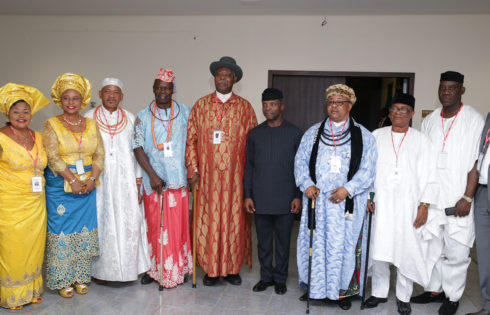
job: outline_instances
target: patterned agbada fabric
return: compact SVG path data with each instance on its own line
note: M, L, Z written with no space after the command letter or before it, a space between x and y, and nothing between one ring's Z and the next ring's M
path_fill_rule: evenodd
M46 232L46 216L45 193L31 193L31 177L34 176L33 161L23 146L17 143L4 134L0 132L0 281L0 306L8 308L28 304L35 298L39 297L43 291L43 284L41 272L43 263ZM34 158L39 148L39 156L36 168L36 173L41 176L48 161L43 146L41 134L35 132L36 145L34 145L30 152Z
M43 133L44 144L48 157L48 167L45 171L46 185L46 205L48 217L47 224L46 265L46 286L51 289L60 289L70 286L75 282L82 283L90 283L92 259L99 254L99 247L97 227L96 198L96 188L90 193L81 195L65 192L66 182L58 173L67 167L75 173L75 161L79 159L78 144L73 134L67 129L63 125L57 117L52 117L46 121ZM81 155L86 173L84 174L87 179L91 176L92 166L96 165L99 169L103 170L104 162L104 154L103 141L95 123L92 119L85 118L86 127L83 133L83 138L81 148ZM80 139L80 132L76 135ZM75 175L82 180L81 176Z
M180 284L184 283L184 276L193 272L191 244L189 226L189 190L185 187L177 189L168 189L163 192L163 233L161 236L161 228L160 197L155 191L148 192L143 188L145 214L148 228L148 239L151 263L150 269L147 273L150 277L157 281L165 288L172 288Z
M131 145L135 116L121 107L112 113L107 110L101 104L98 107L85 113L85 117L94 119L97 123L104 143L105 155L104 171L99 178L101 184L97 188L96 198L97 202L97 217L100 255L94 259L92 267L92 276L98 279L113 281L135 281L139 275L149 269L148 241L146 235L146 224L142 207L138 202L138 195L136 178L141 176L141 171L135 159ZM109 130L108 125L113 126Z
M351 142L349 134L334 148L332 139L321 138L318 149L318 157L316 163L316 186L312 180L309 171L309 163L315 136L320 124L318 123L308 129L304 135L295 157L295 175L296 183L303 193L309 187L314 185L321 190L316 200L315 220L316 228L313 237L312 260L310 290L310 297L316 299L327 298L333 300L357 294L361 291L361 280L364 270L365 252L367 226L364 221L368 196L368 191L374 181L377 155L375 139L368 130L361 126L363 148L361 161L359 169L350 181L347 180L351 156ZM300 286L306 287L308 282L309 240L307 198L304 194L303 199L303 208L297 242L297 260ZM344 187L354 199L354 208L352 221L345 218L345 200L338 204L332 202L328 199L332 190L339 187ZM341 157L341 166L339 172L331 172L330 162L333 155ZM343 126L334 124L332 130L338 140ZM329 119L323 130L330 136ZM346 121L345 130L349 130L350 120Z
M163 110L157 107L154 103L139 112L135 123L132 148L142 147L153 169L166 184L166 189L163 194L163 236L161 232L160 197L151 187L149 175L143 170L143 182L142 189L144 196L144 205L148 231L147 235L151 262L150 269L147 274L166 288L171 288L183 283L185 274L192 273L192 257L189 226L189 192L187 188L186 171L184 160L187 125L190 109L187 105L173 102L175 112L172 116L172 109ZM171 145L173 152L172 156L164 156L163 151L156 148L153 139L153 133L157 144L163 144L171 132L168 141ZM167 130L159 119L164 119L166 126L172 121L172 128ZM154 123L152 129L152 119Z
M242 208L243 196L243 187L242 183L245 159L246 137L249 131L257 125L257 120L253 109L249 102L234 94L224 105L213 93L199 99L191 110L188 126L186 156L186 163L189 179L197 169L200 175L199 189L197 195L197 255L199 264L210 277L221 276L239 273L243 260L251 268L251 216L245 213ZM218 118L221 114L222 120L221 130L223 131L221 144L212 144L213 131L218 130Z

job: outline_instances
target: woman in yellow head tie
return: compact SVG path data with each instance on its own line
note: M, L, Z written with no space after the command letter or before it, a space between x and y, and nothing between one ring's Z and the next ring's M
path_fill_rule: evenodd
M79 112L89 104L91 93L91 84L87 79L80 75L72 73L66 73L59 76L54 83L51 90L51 96L54 103L61 107L63 113L47 120L44 127L43 137L45 149L48 157L48 167L45 172L46 182L47 230L46 263L46 283L48 288L58 290L61 296L68 298L73 297L74 287L78 294L86 294L88 290L87 284L91 279L91 269L92 259L99 254L99 247L97 230L96 193L95 187L99 176L103 169L104 155L103 141L94 120L82 117Z
M0 88L0 112L6 115L9 121L5 127L0 128L0 306L12 309L21 309L25 304L42 302L41 294L43 290L42 272L46 232L46 213L43 172L48 161L43 146L41 134L28 128L33 114L50 103L43 94L33 87L13 83L9 83Z

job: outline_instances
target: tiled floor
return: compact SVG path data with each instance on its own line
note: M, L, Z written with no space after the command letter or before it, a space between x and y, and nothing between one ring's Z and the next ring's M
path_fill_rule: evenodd
M4 313L33 314L87 314L91 315L100 314L135 314L139 315L150 314L305 314L306 302L299 301L298 297L303 294L303 290L298 287L297 282L298 277L295 256L295 241L297 234L297 223L293 233L290 266L290 272L288 282L288 292L282 296L276 295L272 286L262 293L254 293L251 289L259 278L259 267L254 246L254 268L250 270L244 266L241 273L243 282L241 286L233 286L221 280L217 286L205 288L202 284L203 271L198 267L197 280L197 288L193 289L190 281L176 288L160 292L156 283L143 286L138 281L129 283L114 283L103 286L92 283L89 287L89 293L84 296L76 295L70 299L61 298L57 292L48 290L43 294L44 302L40 304L26 306L23 310L19 311L0 310ZM338 306L316 301L311 303L310 314L375 314L386 315L397 314L393 288L390 292L389 301L374 309L360 311L360 299L354 299L352 308L348 311L341 310ZM457 314L462 314L479 310L484 302L479 292L477 264L473 261L469 269L466 289ZM440 304L418 305L412 304L412 314L436 314ZM414 294L421 292L421 287L415 287Z

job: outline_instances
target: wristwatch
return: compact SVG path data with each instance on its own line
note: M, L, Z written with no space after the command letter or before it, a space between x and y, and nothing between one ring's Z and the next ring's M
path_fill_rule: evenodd
M463 195L462 198L463 199L470 203L473 201L473 198L471 198L465 195Z
M95 183L97 183L97 179L95 177L92 176L88 178L93 181Z

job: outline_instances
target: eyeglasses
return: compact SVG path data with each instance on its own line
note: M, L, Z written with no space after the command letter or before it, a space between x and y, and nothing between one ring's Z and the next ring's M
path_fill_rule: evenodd
M411 112L412 110L408 108L403 107L401 108L395 107L391 107L390 106L389 111L393 113L398 113L405 114L405 115Z
M327 106L333 106L335 105L336 107L340 107L344 105L345 104L350 103L350 101L327 101Z

